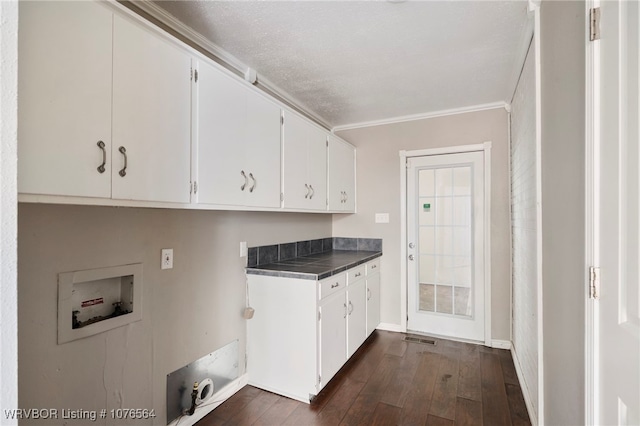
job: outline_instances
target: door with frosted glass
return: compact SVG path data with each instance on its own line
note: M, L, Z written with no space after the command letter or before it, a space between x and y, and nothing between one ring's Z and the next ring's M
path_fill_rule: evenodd
M407 159L407 226L408 316L408 329L424 333L478 341L484 341L485 302L484 297L484 188L483 151L466 153L415 157Z

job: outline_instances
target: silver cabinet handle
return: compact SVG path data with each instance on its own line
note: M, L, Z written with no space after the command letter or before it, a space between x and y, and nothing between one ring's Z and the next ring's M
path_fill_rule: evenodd
M348 195L346 191L345 190L344 195L345 196L344 200L345 204L348 200Z
M368 287L367 289L367 300L370 300L371 298L371 291Z
M341 203L344 203L344 191L341 191Z
M356 278L362 275L361 274L360 272L358 273L356 273L355 276Z
M248 180L247 176L243 170L241 171L241 175L244 179L244 183L243 183L240 188L243 192L248 183Z
M102 152L102 163L99 167L98 165L97 171L101 174L105 172L106 156L105 142L101 141L101 140L97 142L97 145Z
M414 255L412 254L411 253L408 257L409 260L412 261L414 260Z
M349 301L349 315L351 315L353 311L353 306L351 301Z
M337 281L336 283L331 285L331 289L335 288L339 286L339 284Z
M372 265L371 269L376 269L377 267L377 265L375 264L373 265Z
M313 185L309 185L310 191L311 189L311 195L310 193L309 199L312 199L315 192L312 186Z
M126 149L124 146L120 146L119 148L119 152L123 155L124 159L124 167L119 171L119 175L123 178L126 174L127 164L127 158Z
M413 243L409 243L409 248L413 249L415 246L415 244Z
M346 303L342 304L344 305L344 313L343 318L346 318L347 314L347 305Z
M254 188L255 189L257 182L255 178L252 173L249 173L249 177L252 179L253 183L251 187L249 189L250 192L253 192Z
M310 189L309 185L305 184L305 188L307 189L307 192L305 196L305 199L309 198Z

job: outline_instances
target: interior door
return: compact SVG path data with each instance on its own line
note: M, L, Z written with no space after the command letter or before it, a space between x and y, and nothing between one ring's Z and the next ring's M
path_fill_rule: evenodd
M595 385L596 397L596 424L640 425L640 315L639 311L640 217L640 165L639 134L640 111L638 104L640 96L640 70L639 66L640 46L640 3L633 1L603 1L601 5L600 76L600 105L596 104L596 111L600 110L600 203L600 244L596 248L600 255L601 283L598 303L599 317L596 332L599 338L595 359L599 386Z
M408 158L407 163L407 225L408 257L407 261L408 281L408 329L425 333L484 342L485 299L484 295L484 152L464 153Z

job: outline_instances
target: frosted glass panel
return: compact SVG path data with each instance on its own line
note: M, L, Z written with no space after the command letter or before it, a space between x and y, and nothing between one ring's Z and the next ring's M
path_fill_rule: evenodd
M448 196L453 195L453 190L452 186L453 174L452 169L447 168L445 169L436 169L435 178L436 176L436 194L438 197L443 196Z
M419 241L420 247L420 254L436 254L435 245L435 228L431 227L421 227L419 230L420 237Z
M435 191L434 170L432 169L428 169L424 170L419 170L419 195L424 198L425 196L430 197L435 195Z
M449 197L444 198L439 198L436 205L437 225L442 226L449 226L453 225L454 216L453 213L453 198Z
M435 278L436 262L434 256L426 255L420 255L420 283L435 283Z
M427 197L422 197L418 200L420 201L418 210L419 222L419 226L430 225L435 225L435 217L436 213L435 206L435 198Z
M463 196L461 197L455 197L453 200L453 224L457 226L470 226L471 220L471 196Z
M458 256L470 257L471 253L471 238L468 228L453 228L453 253Z
M473 282L472 272L473 268L472 247L472 198L471 175L472 170L470 165L444 168L425 169L418 171L418 204L417 211L419 227L418 243L419 263L419 309L424 311L469 317L473 316L472 308Z
M471 195L471 167L460 167L453 170L453 175L454 195Z
M437 227L436 230L436 236L435 253L442 255L453 255L453 235L452 228L448 227Z
M454 274L453 262L453 258L449 256L437 257L436 276L436 282L439 284L453 284Z

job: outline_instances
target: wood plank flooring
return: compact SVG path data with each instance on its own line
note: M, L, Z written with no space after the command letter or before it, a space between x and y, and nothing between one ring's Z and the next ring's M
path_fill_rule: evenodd
M321 392L311 404L304 404L248 385L197 423L198 426L230 425L406 425L451 426L484 425L488 426L511 425L531 425L509 351L438 339L436 346L402 341L404 334L376 331Z

